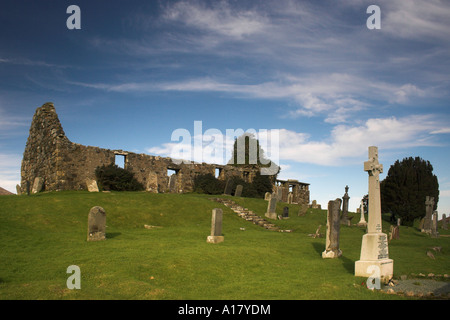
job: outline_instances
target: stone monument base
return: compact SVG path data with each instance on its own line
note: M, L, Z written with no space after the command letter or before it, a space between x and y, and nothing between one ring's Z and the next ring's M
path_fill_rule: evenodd
M277 215L276 212L270 213L272 212L269 212L265 213L265 215L267 218L276 220L277 219Z
M99 241L106 240L106 238L105 233L101 232L93 232L88 234L87 241Z
M385 259L383 260L372 261L368 261L360 260L355 262L355 276L360 277L376 277L377 275L372 266L378 267L380 271L380 282L386 283L392 278L393 274L393 259Z
M210 243L217 243L224 242L224 236L208 236L207 238L207 242Z
M332 250L326 251L326 250L322 252L322 258L337 258L341 256L342 255L342 251L339 249L338 251L334 251Z

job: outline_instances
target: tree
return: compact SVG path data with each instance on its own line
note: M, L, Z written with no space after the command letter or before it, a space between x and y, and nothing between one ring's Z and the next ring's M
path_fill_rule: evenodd
M141 191L145 189L142 184L136 180L133 173L114 164L106 165L96 168L95 172L99 186L102 190L123 191Z
M380 184L381 202L383 212L389 212L402 219L402 224L408 225L412 225L415 219L419 219L425 216L425 202L426 196L432 196L435 200L434 210L436 209L439 198L439 186L437 177L433 173L433 168L429 161L424 160L418 157L414 158L405 158L400 162L398 159L389 169L387 176Z

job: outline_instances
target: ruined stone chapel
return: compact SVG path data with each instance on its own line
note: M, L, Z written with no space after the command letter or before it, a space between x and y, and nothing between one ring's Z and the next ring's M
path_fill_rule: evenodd
M116 163L117 156L124 157L124 168L132 172L137 180L144 185L147 192L164 192L179 193L192 192L194 187L194 179L197 175L208 174L214 175L220 180L226 180L233 176L239 177L249 183L261 169L258 165L241 165L237 166L175 161L171 158L141 154L119 150L113 150L73 143L67 138L60 122L53 103L48 102L36 109L31 125L23 157L21 169L21 184L20 189L22 193L29 193L37 177L42 181L42 190L50 191L67 190L86 190L88 182L96 179L95 172L97 167ZM294 203L309 203L309 184L296 182L293 192L291 183L283 183L281 188L286 188L283 192L283 198L287 198L289 193L293 193L292 199ZM276 180L276 174L272 177L274 192L280 189L280 180Z

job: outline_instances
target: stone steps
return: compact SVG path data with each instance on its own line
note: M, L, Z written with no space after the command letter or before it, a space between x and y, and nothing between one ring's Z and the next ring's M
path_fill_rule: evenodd
M238 216L247 221L251 222L256 225L263 227L268 230L272 231L287 232L292 232L292 230L282 230L277 226L271 222L270 222L259 216L252 211L237 204L233 201L228 199L216 198L210 198L210 200L220 203L228 207L235 212Z

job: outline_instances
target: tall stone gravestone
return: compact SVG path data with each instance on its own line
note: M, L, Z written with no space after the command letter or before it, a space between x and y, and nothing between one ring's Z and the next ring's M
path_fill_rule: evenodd
M103 208L99 206L94 206L90 211L88 217L88 228L87 241L98 241L106 239L106 214Z
M387 235L382 232L381 209L380 187L379 174L383 172L383 166L378 161L378 148L372 145L369 149L369 160L364 163L364 171L368 172L369 188L369 209L367 233L363 235L360 257L360 260L355 262L355 276L364 277L369 277L375 274L380 277L380 281L387 282L393 275L393 260L389 259Z
M277 194L272 194L268 204L267 211L265 214L265 216L271 219L277 219L276 211L276 207L278 199L276 195Z
M339 247L340 223L340 213L341 199L337 198L339 199L328 201L327 222L326 245L325 251L322 254L322 258L337 258L341 256L342 252Z
M441 228L444 230L448 230L448 225L447 221L446 214L443 214L442 217L442 223Z
M210 243L219 243L224 241L224 236L222 236L222 223L223 213L222 209L216 208L212 210L211 231L211 235L207 237L207 242Z
M241 185L237 185L234 196L238 197L242 197L241 196L243 190L243 186Z
M345 188L345 193L342 199L343 199L342 206L342 212L341 223L345 225L350 225L350 221L348 218L348 210L349 202L350 196L349 198L348 191L349 187L347 185Z
M421 232L428 233L426 234L431 234L432 232L432 219L434 204L434 197L426 196L425 206L426 208L426 214L424 218L423 224Z
M439 236L438 229L438 213L439 212L435 211L433 213L432 227L431 236L435 238L437 238Z
M226 183L225 189L224 190L224 194L227 195L231 195L233 186L233 181L230 179L228 179Z
M360 211L361 215L360 220L357 224L357 226L367 227L367 223L365 219L364 210L364 205L363 200L361 200L360 209Z
M32 193L35 194L41 192L41 191L43 187L43 178L39 177L36 177L34 181L32 189Z

